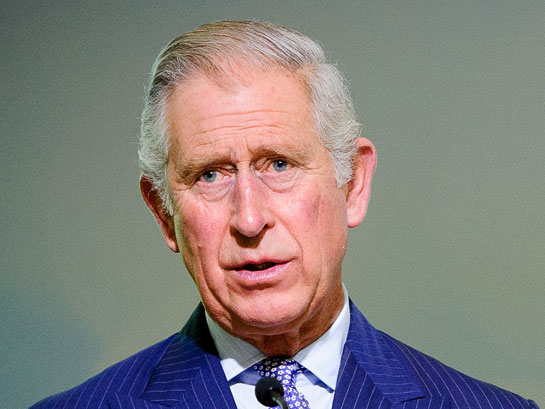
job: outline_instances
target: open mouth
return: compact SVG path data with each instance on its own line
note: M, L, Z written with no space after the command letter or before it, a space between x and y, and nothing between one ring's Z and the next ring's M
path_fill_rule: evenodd
M290 264L290 261L284 261L273 261L251 262L234 267L231 270L236 276L242 286L247 286L250 288L254 288L257 286L267 286L272 285L280 279Z
M275 266L277 264L273 262L263 262L265 263L253 264L247 264L243 266L239 269L241 270L254 271L262 271L270 268Z

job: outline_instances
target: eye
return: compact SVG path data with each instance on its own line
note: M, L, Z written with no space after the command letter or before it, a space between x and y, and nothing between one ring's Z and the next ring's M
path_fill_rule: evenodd
M288 162L284 160L279 159L272 161L272 168L277 172L283 172L287 170L289 166Z
M208 183L212 183L216 181L218 177L218 172L214 170L207 170L201 175L201 179L205 182Z

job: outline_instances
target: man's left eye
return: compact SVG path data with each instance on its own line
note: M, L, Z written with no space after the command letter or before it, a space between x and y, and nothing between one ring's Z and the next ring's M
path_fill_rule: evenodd
M284 160L279 159L273 161L272 164L273 169L277 172L283 172L287 170L289 166L288 162Z
M212 170L206 170L201 176L201 178L204 182L208 183L212 183L216 181L217 180L219 175L218 171Z

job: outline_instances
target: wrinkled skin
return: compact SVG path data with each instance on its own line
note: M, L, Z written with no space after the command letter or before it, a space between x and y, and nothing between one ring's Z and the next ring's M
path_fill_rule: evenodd
M320 144L313 120L308 92L296 75L279 70L258 71L227 89L222 88L205 76L196 75L174 91L168 102L167 117L170 140L168 171L171 190L176 209L172 216L166 214L156 193L145 176L141 180L142 195L157 219L170 249L179 253L197 286L206 309L212 318L228 332L250 343L269 355L293 355L325 332L339 313L343 303L341 267L346 248L347 228L357 226L364 218L376 159L373 144L364 138L359 138L353 180L339 188L335 182L333 163L327 150Z

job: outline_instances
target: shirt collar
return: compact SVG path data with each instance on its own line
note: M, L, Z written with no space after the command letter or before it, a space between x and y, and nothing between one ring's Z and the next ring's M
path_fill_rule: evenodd
M347 291L343 283L344 302L342 310L330 328L318 339L297 353L293 358L311 372L330 389L335 390L343 349L347 336L350 323L350 317ZM206 318L209 329L218 351L222 367L228 381L230 381L255 363L267 357L260 350L225 331L206 314Z

